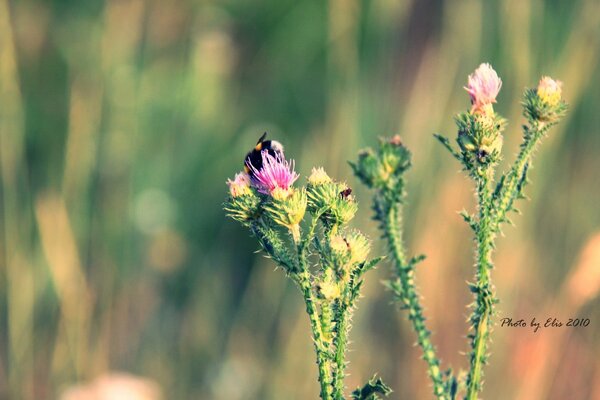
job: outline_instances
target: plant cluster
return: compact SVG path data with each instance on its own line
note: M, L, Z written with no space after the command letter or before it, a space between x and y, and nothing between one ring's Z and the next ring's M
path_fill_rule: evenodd
M534 151L550 128L557 123L566 111L566 105L561 99L561 82L543 76L536 88L526 89L523 98L523 113L527 120L519 153L512 166L495 181L495 174L502 154L503 136L506 120L494 111L493 105L503 83L489 64L482 64L468 79L467 90L471 99L471 108L455 117L457 127L456 148L442 135L434 135L462 165L476 187L477 211L473 214L463 210L461 214L472 230L475 241L475 280L469 286L475 297L470 318L471 331L468 335L471 349L469 356L470 365L465 374L454 375L451 369L443 371L428 329L415 283L414 268L425 256L408 258L403 241L402 208L405 199L404 174L410 166L410 153L397 137L381 142L377 151L368 149L361 152L357 162L351 164L357 177L366 185L375 190L373 201L376 219L387 242L396 277L388 283L398 301L407 311L428 368L428 373L432 383L434 396L439 399L454 399L462 392L467 400L477 399L482 386L483 368L488 358L488 344L497 300L491 278L492 256L496 239L503 223L510 223L508 213L519 211L513 206L516 200L525 197L523 192ZM393 163L388 160L402 160ZM457 378L466 375L464 380Z
M561 98L561 82L543 76L536 88L525 90L522 103L527 124L523 125L523 138L517 158L506 172L496 179L498 164L502 157L503 137L506 120L495 111L493 106L503 83L490 64L482 64L468 78L467 89L472 107L454 117L457 127L456 147L442 135L434 135L460 163L476 187L477 210L473 213L462 211L461 215L472 230L475 243L475 278L469 287L475 297L469 322L471 327L468 337L470 346L468 371L455 374L451 369L443 370L428 328L415 282L415 267L425 256L409 257L404 243L402 214L405 201L405 174L411 167L411 154L398 136L381 140L376 150L369 148L360 152L357 161L350 163L355 174L363 184L374 190L373 201L374 217L387 244L395 276L387 284L400 304L407 312L426 363L435 398L449 400L463 394L466 400L477 399L482 387L483 369L488 359L488 344L498 301L491 277L493 265L492 254L503 223L510 223L508 213L519 211L513 206L516 200L524 197L524 188L534 152L549 129L559 121L566 111L566 105ZM303 295L311 325L318 365L322 399L344 399L345 354L350 321L364 276L380 259L367 260L371 242L361 233L346 227L357 211L357 204L346 184L332 180L322 168L313 168L306 187L293 187L297 177L293 163L286 160L282 150L277 152L262 150L260 167L247 163L247 170L228 182L230 193L225 208L230 216L250 228L269 257L273 258L297 285ZM374 378L351 395L355 399L376 399L378 394L386 395L391 391L380 379Z
M352 316L364 278L364 274L375 266L381 258L368 259L371 243L360 231L348 228L348 224L356 214L358 207L349 187L344 183L331 179L323 168L313 168L305 187L293 186L299 175L294 171L294 163L286 160L282 151L272 152L266 149L261 152L262 161L258 167L247 161L247 172L241 172L228 182L230 193L225 205L228 215L250 229L267 255L273 259L299 288L304 300L311 327L318 368L321 399L344 399L345 355ZM353 393L354 399L376 399L378 394L388 394L389 388L380 380L375 378Z

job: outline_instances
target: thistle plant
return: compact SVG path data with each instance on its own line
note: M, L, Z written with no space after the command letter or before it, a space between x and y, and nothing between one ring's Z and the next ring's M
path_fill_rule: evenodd
M320 396L323 400L344 399L344 381L350 324L365 274L377 264L380 258L368 259L371 243L360 231L348 227L358 208L354 197L346 184L332 180L323 168L313 168L306 187L293 186L299 176L294 170L294 162L286 160L282 148L276 151L264 149L260 153L259 161L256 166L247 158L246 171L238 173L233 180L228 180L229 194L224 207L228 215L250 229L264 251L286 274L295 283L303 297L310 323L318 367L318 377L320 385ZM389 394L389 388L379 380L375 378L352 394L353 399L378 399L377 394Z
M395 277L388 284L401 304L407 311L428 368L428 373L433 385L434 396L439 399L455 399L459 392L468 400L477 399L482 387L483 369L488 359L488 346L497 300L491 277L493 265L492 254L503 223L510 223L509 212L519 212L514 206L516 200L524 198L524 188L527 182L527 174L536 148L552 126L559 122L566 110L566 105L561 99L561 82L543 76L536 88L525 90L522 103L527 124L523 125L523 138L517 158L506 172L495 180L495 175L501 156L503 141L502 133L507 121L494 111L493 105L503 83L489 64L482 64L468 79L467 90L471 100L471 108L455 117L458 132L456 140L458 147L454 147L446 137L434 135L462 165L476 187L477 209L474 214L462 210L461 215L473 231L476 245L475 254L475 280L469 286L475 297L470 318L471 330L468 337L470 343L469 366L465 381L459 381L449 368L445 373L440 370L440 363L428 329L414 280L414 268L425 256L408 258L402 235L402 206L405 200L404 174L410 166L410 153L397 137L381 142L377 151L368 149L361 152L357 162L351 164L356 174L364 184L376 191L373 200L375 217L387 242L394 267Z

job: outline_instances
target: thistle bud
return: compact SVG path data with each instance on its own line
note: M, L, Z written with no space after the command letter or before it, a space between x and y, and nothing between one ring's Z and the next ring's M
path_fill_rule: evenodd
M346 224L353 219L357 211L358 207L353 195L346 195L345 193L347 189L340 191L337 198L333 203L329 211L324 216L329 223L333 225L342 225Z
M308 179L307 193L308 199L308 207L310 212L324 212L330 208L335 201L340 191L340 184L332 181L323 168L313 168L311 174Z
M350 259L349 263L352 265L365 262L367 258L370 251L371 245L369 240L362 234L358 231L354 230L346 236L346 241L350 254Z
M553 79L547 76L540 78L537 88L533 89L526 89L523 103L525 116L531 121L538 121L552 124L557 122L562 116L566 110L566 104L561 100L562 92L562 82Z
M474 114L465 112L458 115L455 120L458 128L458 133L457 142L461 150L463 163L468 170L472 170L484 166L495 164L500 160L500 154L503 143L502 131L505 125L505 120L495 113L490 114L478 113Z
M348 243L344 237L340 235L335 235L331 237L329 242L329 246L332 252L337 255L343 257L347 255L349 251Z
M549 106L554 107L558 105L561 99L562 87L562 82L553 79L547 76L543 76L539 82L537 89L537 94L541 101Z
M308 177L308 181L309 185L317 186L325 184L332 182L332 180L325 171L322 167L313 167L311 173L312 174Z
M252 194L250 178L248 174L244 172L240 172L235 175L234 180L228 179L226 182L229 188L231 197L235 198L238 197Z
M228 179L226 183L229 187L230 196L224 204L224 208L228 216L244 224L256 219L259 217L261 209L261 200L254 190L250 185L250 179L248 175L242 172L235 175L234 180Z
M402 175L410 166L410 153L407 148L403 145L400 136L396 135L388 139L382 139L376 152L371 148L361 151L357 163L350 163L354 171L364 184L371 188L387 189L398 190L402 179Z
M276 223L289 229L292 233L295 240L299 239L299 225L305 215L307 204L307 198L305 189L303 188L298 189L290 188L287 196L272 196L271 200L266 204L264 208L268 216Z

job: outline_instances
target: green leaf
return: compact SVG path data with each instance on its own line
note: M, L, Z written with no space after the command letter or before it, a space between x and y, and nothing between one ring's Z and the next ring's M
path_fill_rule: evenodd
M365 384L362 388L358 388L351 393L351 398L355 400L373 400L380 399L379 394L383 395L387 397L391 392L392 394L392 389L383 382L381 378L375 376Z

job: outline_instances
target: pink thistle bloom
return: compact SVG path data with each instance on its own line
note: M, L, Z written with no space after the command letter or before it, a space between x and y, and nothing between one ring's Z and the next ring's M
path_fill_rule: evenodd
M489 63L482 63L468 78L468 85L464 88L469 94L471 98L472 108L471 112L486 111L487 106L496 102L496 97L498 94L502 85L502 82L495 71Z
M261 151L262 161L262 165L259 170L248 161L247 165L249 168L253 186L261 193L271 195L275 193L281 195L281 192L288 193L291 186L299 176L294 170L294 161L286 161L282 153L276 153L272 155L266 150Z

